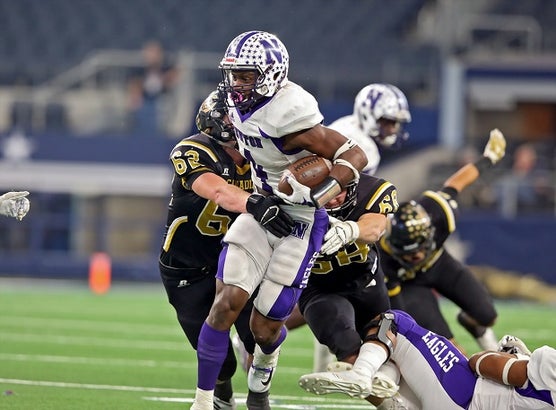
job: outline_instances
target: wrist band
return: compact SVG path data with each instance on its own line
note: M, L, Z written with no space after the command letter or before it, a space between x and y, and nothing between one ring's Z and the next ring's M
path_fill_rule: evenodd
M493 166L491 160L486 157L483 156L478 160L474 163L475 166L481 175L484 171L490 170Z
M496 355L496 353L492 352L487 352L479 357L475 364L475 371L479 377L484 377L481 373L479 367L480 369L480 364L484 358L488 357L486 356Z
M508 376L511 366L518 360L514 358L510 358L506 363L504 366L502 373L502 382L506 385L510 385L510 383L508 381Z

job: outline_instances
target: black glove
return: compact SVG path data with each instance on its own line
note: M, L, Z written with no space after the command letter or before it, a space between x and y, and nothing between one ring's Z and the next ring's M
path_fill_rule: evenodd
M273 195L265 197L265 196L258 194L251 194L248 199L246 206L247 211L254 216L257 221L271 233L279 238L287 236L291 233L294 226L294 220L278 206L282 202L278 197Z

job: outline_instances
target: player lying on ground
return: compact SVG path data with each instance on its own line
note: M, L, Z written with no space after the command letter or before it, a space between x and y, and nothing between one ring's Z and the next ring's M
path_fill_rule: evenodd
M315 373L301 376L299 383L302 388L316 394L343 393L353 397L365 398L373 392L372 379L382 364L389 360L395 363L401 377L400 395L407 409L445 410L458 409L479 410L498 410L553 409L556 401L556 350L547 346L540 347L531 353L519 339L506 335L499 343L499 352L492 351L478 353L469 360L448 339L418 325L413 318L406 313L398 310L391 310L379 316L364 343L359 356L352 367L345 371ZM397 392L384 392L391 395Z

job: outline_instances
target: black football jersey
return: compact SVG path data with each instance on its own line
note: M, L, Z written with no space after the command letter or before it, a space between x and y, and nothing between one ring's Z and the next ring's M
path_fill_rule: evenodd
M310 275L309 286L315 286L324 291L331 292L353 289L369 283L369 278L378 271L378 256L374 245L362 243L356 241L342 249L332 256L321 256L316 261ZM357 200L353 211L347 216L346 220L357 221L364 213L378 213L387 214L395 212L398 208L397 191L394 185L383 179L363 174L362 173L357 188Z
M223 147L204 134L197 134L182 140L173 148L170 157L174 172L172 183L172 195L170 200L165 234L162 249L167 253L171 260L180 262L178 267L196 268L201 267L215 267L218 262L222 238L237 215L220 207L214 202L201 197L194 192L191 187L196 178L204 173L212 172L226 179L228 183L239 187L248 192L252 192L253 186L251 179L250 167L248 162L242 167L237 166L229 155L225 152Z
M381 265L387 278L389 289L392 289L401 282L412 279L420 273L425 272L432 268L444 250L443 245L451 233L455 231L458 214L457 192L454 188L446 187L438 191L425 191L417 201L426 211L431 219L431 223L435 229L433 238L434 250L425 260L418 264L410 267L402 264L397 259L393 257L392 252L384 237L380 240L379 245L381 257Z

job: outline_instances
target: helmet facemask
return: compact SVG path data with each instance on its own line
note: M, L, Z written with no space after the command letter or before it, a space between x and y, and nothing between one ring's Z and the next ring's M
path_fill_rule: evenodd
M378 131L377 135L370 136L382 146L395 149L400 148L405 141L409 138L409 133L404 130L404 125L406 121L387 117L387 116L380 117L377 122L377 127Z
M222 69L223 80L220 87L227 95L226 104L231 108L235 107L242 111L247 111L263 97L257 90L261 88L261 78L262 76L256 68L251 68L247 69ZM255 81L251 84L235 85L234 77L239 74L241 71L258 73Z

